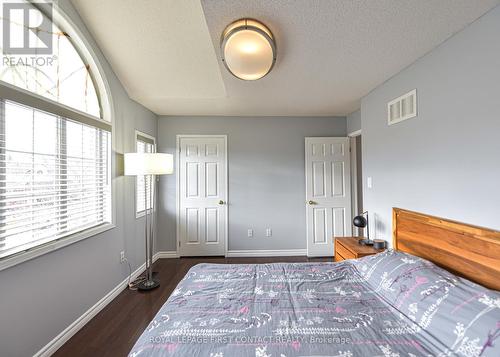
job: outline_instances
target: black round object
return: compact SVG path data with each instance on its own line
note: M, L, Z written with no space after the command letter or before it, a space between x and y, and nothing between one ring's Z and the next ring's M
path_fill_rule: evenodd
M159 280L153 278L152 280L148 280L144 281L137 285L138 290L142 291L146 291L151 290L157 288L160 284Z
M353 225L360 228L365 228L367 225L367 220L362 216L355 216L353 220Z
M386 241L377 239L373 241L373 247L376 249L385 249L386 247Z
M373 241L368 239L360 239L358 242L359 246L360 245L370 246L373 245Z

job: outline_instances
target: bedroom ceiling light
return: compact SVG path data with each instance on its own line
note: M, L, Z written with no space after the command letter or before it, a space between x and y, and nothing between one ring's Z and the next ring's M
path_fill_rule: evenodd
M221 42L221 54L223 63L230 73L242 80L257 80L268 74L274 66L276 59L276 46L273 35L269 29L263 24L255 20L249 19L240 19L227 26L222 35Z

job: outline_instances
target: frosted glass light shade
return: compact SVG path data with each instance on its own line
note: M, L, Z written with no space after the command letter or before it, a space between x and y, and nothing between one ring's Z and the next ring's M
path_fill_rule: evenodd
M223 62L228 70L236 77L245 80L256 80L261 78L270 72L276 60L276 48L273 35L267 27L261 23L257 21L249 19L244 19L233 22L227 27L223 33L221 47Z
M173 174L173 155L164 153L124 153L124 169L125 175L130 176L153 175Z

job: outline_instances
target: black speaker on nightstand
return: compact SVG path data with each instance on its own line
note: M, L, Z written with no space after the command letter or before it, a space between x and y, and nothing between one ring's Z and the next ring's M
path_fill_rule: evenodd
M378 249L385 249L387 246L387 242L385 240L379 239L374 239L373 242L373 248Z

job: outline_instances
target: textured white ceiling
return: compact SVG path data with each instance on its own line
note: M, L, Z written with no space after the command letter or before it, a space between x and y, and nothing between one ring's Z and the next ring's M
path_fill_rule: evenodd
M226 97L225 89L200 2L193 0L149 0L145 1L129 0L72 0L72 2L92 34L131 98L140 102L164 98L197 98Z
M131 97L159 115L249 115L308 116L345 115L359 108L359 99L380 84L500 3L500 0L299 0L256 0L248 1L226 0L166 0L134 1L130 0L72 0L87 25ZM276 37L278 55L276 65L269 75L258 81L247 82L236 79L226 71L220 60L219 42L221 33L227 24L241 17L255 18L265 23Z

